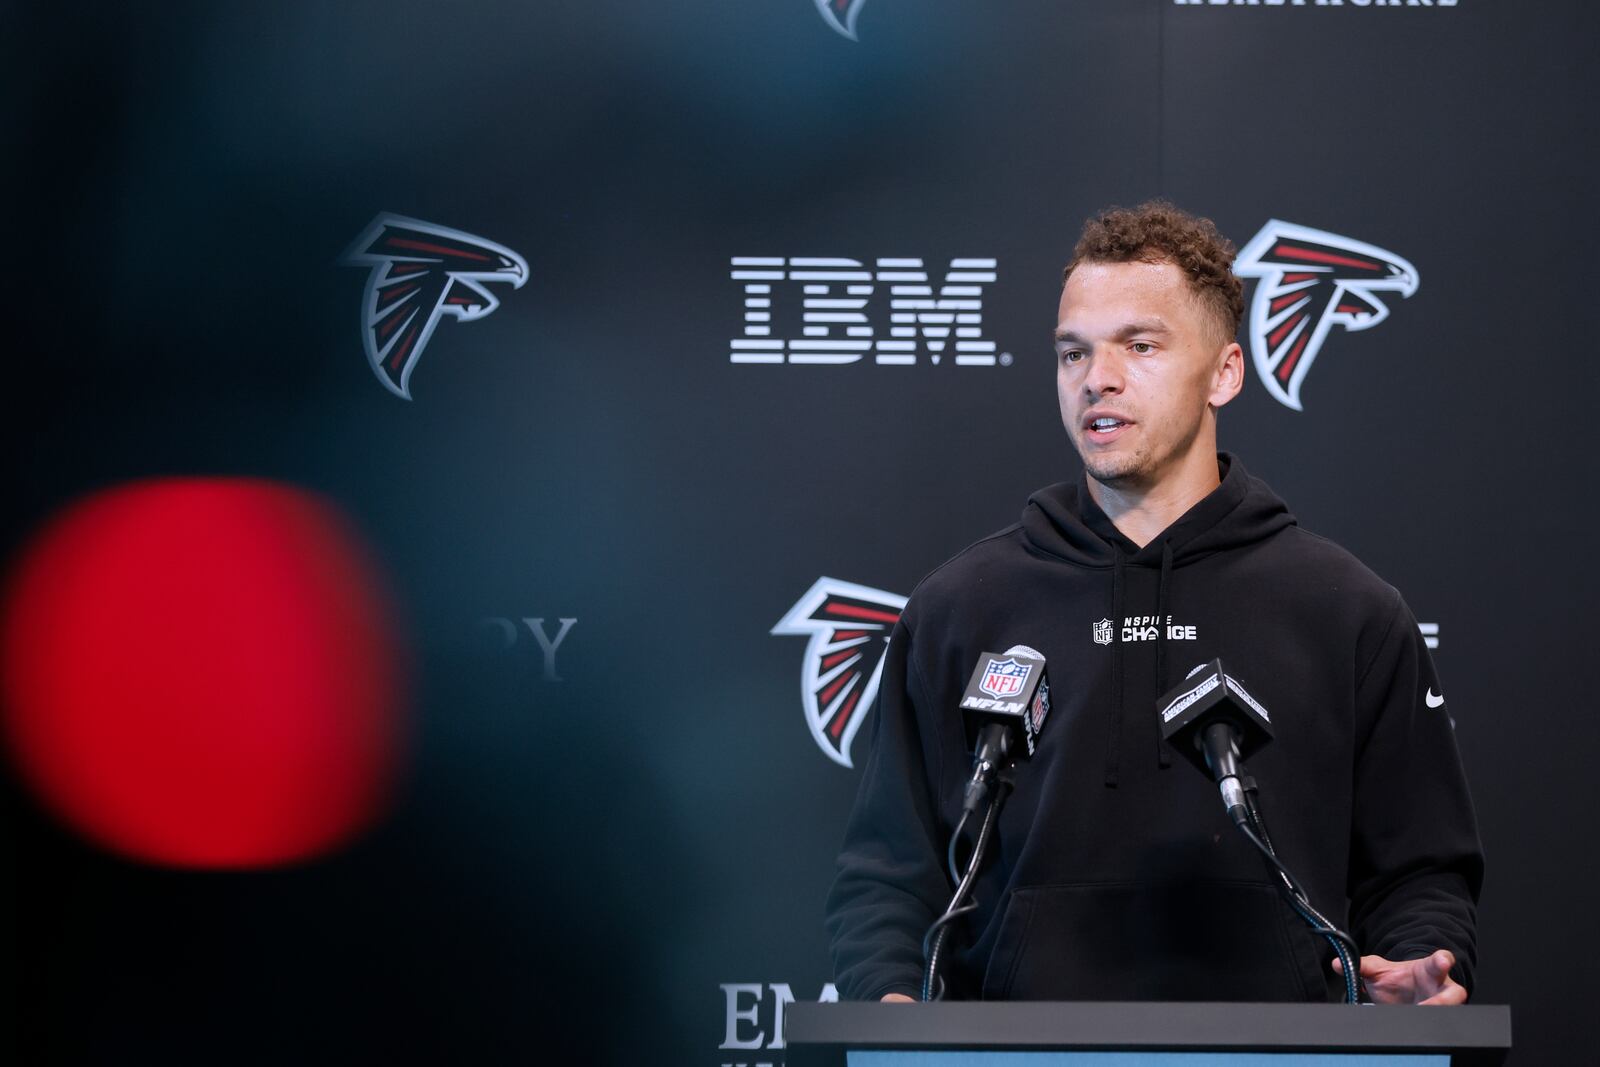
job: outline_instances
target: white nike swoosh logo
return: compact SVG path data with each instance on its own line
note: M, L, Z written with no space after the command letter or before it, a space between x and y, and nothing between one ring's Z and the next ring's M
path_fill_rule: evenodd
M1425 702L1429 708L1437 708L1443 705L1444 699L1442 695L1435 695L1433 691L1430 687L1425 697Z

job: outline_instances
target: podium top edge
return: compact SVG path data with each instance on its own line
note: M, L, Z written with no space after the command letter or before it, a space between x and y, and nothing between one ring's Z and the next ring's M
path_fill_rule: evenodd
M1198 1050L1454 1052L1509 1049L1511 1043L1510 1007L1503 1004L1429 1007L1320 1004L1169 1002L1030 1002L862 1003L793 1003L786 1008L786 1040L789 1045L905 1049L1193 1049Z

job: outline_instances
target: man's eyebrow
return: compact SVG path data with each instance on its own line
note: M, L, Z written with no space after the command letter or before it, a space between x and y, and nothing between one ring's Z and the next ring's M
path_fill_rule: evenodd
M1122 327L1113 335L1114 339L1123 340L1141 334L1154 334L1163 335L1172 332L1160 319L1153 319L1148 321L1131 323Z
M1168 335L1172 331L1160 320L1149 320L1149 321L1129 323L1121 327L1111 335L1113 340L1122 340L1139 335ZM1058 328L1053 336L1058 343L1087 343L1085 338L1075 332Z

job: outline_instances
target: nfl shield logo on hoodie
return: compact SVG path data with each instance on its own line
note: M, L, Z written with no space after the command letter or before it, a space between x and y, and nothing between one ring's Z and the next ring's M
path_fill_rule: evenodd
M1095 643L1101 645L1108 645L1112 638L1112 624L1110 619L1103 619L1093 625L1092 630Z

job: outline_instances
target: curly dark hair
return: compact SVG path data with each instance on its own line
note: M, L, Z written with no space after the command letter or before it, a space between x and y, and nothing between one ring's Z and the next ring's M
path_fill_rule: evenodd
M1185 272L1194 295L1215 315L1226 341L1236 336L1244 312L1243 283L1231 271L1237 248L1221 234L1210 219L1191 215L1165 200L1151 200L1132 209L1110 208L1087 220L1070 262L1063 274L1063 285L1080 263L1171 262Z

